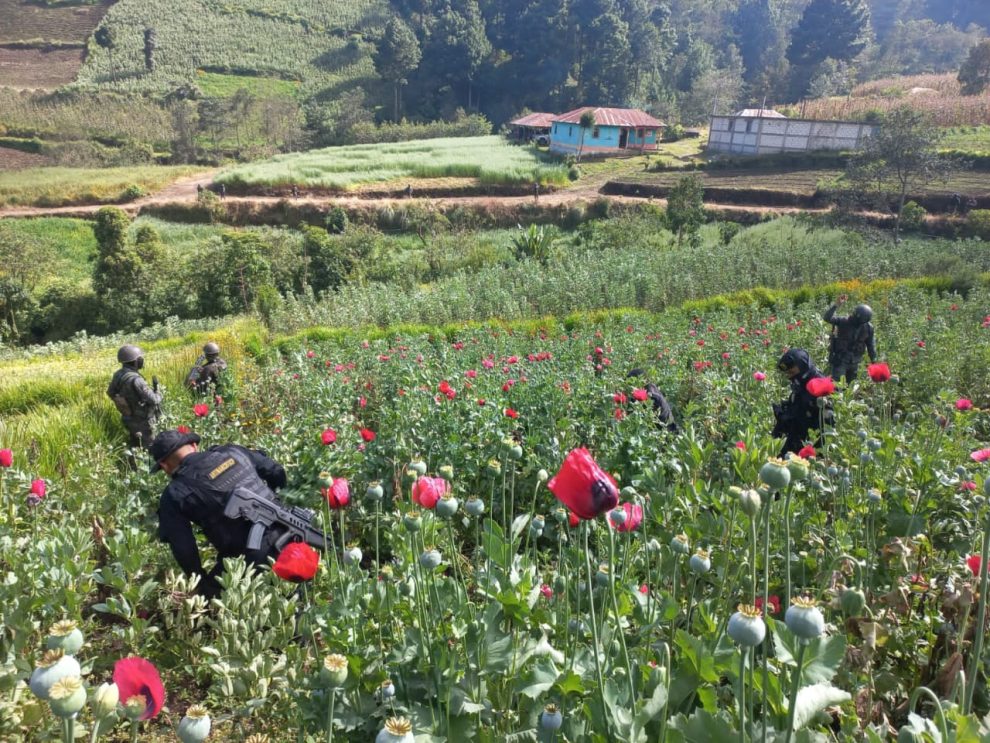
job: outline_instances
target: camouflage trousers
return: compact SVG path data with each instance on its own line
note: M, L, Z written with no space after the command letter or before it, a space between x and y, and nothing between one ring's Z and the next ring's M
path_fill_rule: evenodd
M123 419L124 426L128 430L129 436L128 445L132 448L139 448L148 449L150 446L154 437L154 433L153 428L156 421L148 418L127 417Z

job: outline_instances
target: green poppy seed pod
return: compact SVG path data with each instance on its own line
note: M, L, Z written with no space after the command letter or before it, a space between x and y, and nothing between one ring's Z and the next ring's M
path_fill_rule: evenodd
M67 655L75 655L82 647L84 638L75 621L69 620L64 620L58 622L52 627L46 640L46 648L51 649L60 649Z
M345 656L338 654L332 654L325 657L322 668L320 670L320 678L323 683L331 688L338 688L342 686L346 680L348 673L348 664Z
M609 569L607 565L603 564L599 566L595 579L596 584L600 587L605 587L609 585L610 575Z
M762 466L759 472L759 476L760 480L773 490L780 490L785 488L790 484L791 475L784 461L776 458L771 458Z
M332 487L334 479L331 473L324 471L319 473L318 478L318 484L320 488L328 488Z
M541 729L549 731L557 731L562 725L563 719L561 711L553 704L547 704L541 713L539 722Z
M137 694L132 696L123 702L123 711L126 718L132 721L137 721L144 715L147 710L147 701L144 695ZM243 696L247 692L246 687L241 679L236 679L234 683L234 691L237 696Z
M387 719L385 725L375 738L375 743L414 743L414 736L412 732L412 725L409 719L402 717L393 717Z
M454 473L453 465L447 464L439 467L438 471L439 475L449 481L453 479Z
M753 519L759 512L762 505L760 494L754 489L740 490L738 495L740 507L744 514Z
M438 549L432 548L422 552L419 558L420 565L427 570L432 570L438 567L441 563L441 555Z
M382 498L384 493L382 485L379 481L374 481L368 485L365 495L366 499L370 501L380 501Z
M494 476L501 474L501 465L499 461L494 459L492 459L487 462L486 469L489 475Z
M807 459L792 454L787 460L787 469L790 475L790 480L796 482L805 480L808 476L810 469L810 464Z
M869 438L866 443L868 448L872 451L877 451L882 447L882 443L879 439L873 438Z
M405 479L407 483L414 483L418 479L419 475L417 471L412 469L407 469L405 473Z
M408 469L413 472L415 472L416 476L422 476L426 475L427 467L426 463L419 459L414 459L409 465Z
M353 545L344 550L343 557L345 564L350 565L359 566L363 557L363 554L361 549L355 545Z
M62 678L55 682L49 691L49 696L48 700L53 714L63 719L73 717L86 705L86 692L81 679L78 675L70 675Z
M394 684L391 679L385 679L380 686L380 693L383 700L388 700L394 698L396 693L396 689Z
M709 551L699 548L691 557L689 561L689 566L692 572L700 575L709 572L711 568L711 563Z
M766 634L766 626L759 610L752 606L740 605L737 611L730 618L727 625L727 635L744 648L756 647L762 643Z
M438 500L435 506L435 511L438 517L445 518L450 518L456 514L459 504L457 499L453 497L447 497L445 496Z
M465 503L465 511L470 515L474 517L480 517L485 511L485 506L484 501L472 495Z
M414 596L416 592L415 583L411 578L406 580L399 581L398 588L400 595L407 598Z
M627 500L633 500L638 494L636 490L633 486L626 486L621 489L620 494Z
M79 663L71 656L65 655L61 649L47 650L30 676L29 688L38 698L47 701L49 697L50 690L54 684L62 678L69 676L81 676L81 669Z
M857 436L861 441L865 441L868 437L868 432L864 429L859 429L857 432Z
M619 527L625 523L627 514L623 508L618 507L611 510L608 515L609 519L614 526Z
M541 468L537 474L537 478L541 483L545 483L549 478L549 474L546 470Z
M679 534L672 538L670 545L674 553L678 554L685 555L690 553L690 544L687 536L683 534Z
M573 634L583 634L584 630L584 623L579 619L575 618L571 618L568 622L568 631Z
M182 743L201 743L209 736L211 728L211 719L205 707L198 705L191 705L180 722L177 729L177 735Z
M103 683L96 690L91 701L92 707L93 717L98 720L106 717L116 712L117 705L119 701L119 691L116 683Z
M743 491L743 489L738 486L733 485L728 488L728 491L731 496L738 498Z
M407 531L412 533L417 532L421 529L422 523L422 518L418 512L413 512L403 515L403 526Z
M847 588L840 594L840 604L843 612L846 616L853 617L861 615L866 605L866 599L865 594L861 590L853 588Z
M559 574L557 574L554 578L552 583L552 587L555 593L563 593L567 586L567 581L565 577Z
M516 461L521 460L523 454L523 450L520 444L516 444L508 450L508 454L509 458Z
M785 623L789 630L797 637L803 640L811 640L817 638L823 633L825 624L824 617L817 607L814 599L799 597L792 599L792 604L785 613Z

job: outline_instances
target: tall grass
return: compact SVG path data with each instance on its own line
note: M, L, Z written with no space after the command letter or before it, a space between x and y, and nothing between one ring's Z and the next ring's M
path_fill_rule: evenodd
M221 174L217 180L230 186L283 186L292 184L336 190L346 190L362 184L425 178L472 178L491 185L540 182L559 184L566 182L568 173L562 165L545 163L534 150L509 144L499 136L421 140L388 144L356 145L282 155L267 161L236 167Z
M71 204L90 204L129 200L127 190L135 186L143 192L151 192L162 188L178 178L198 172L198 168L186 166L134 166L102 169L76 168L32 168L15 171L0 171L0 206L59 206Z

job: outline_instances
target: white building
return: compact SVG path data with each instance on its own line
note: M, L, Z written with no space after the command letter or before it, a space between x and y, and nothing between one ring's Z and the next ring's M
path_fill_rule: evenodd
M817 150L854 150L860 148L864 139L873 133L875 125L860 122L826 121L803 119L790 119L771 109L743 109L731 115L711 117L707 151L746 155L761 155L788 152L803 152Z

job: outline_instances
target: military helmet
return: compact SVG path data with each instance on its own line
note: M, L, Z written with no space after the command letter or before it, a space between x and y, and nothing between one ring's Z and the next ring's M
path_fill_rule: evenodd
M219 356L220 352L220 348L218 344L214 342L209 342L204 345L203 349L203 354L208 357L212 357Z
M810 357L805 349L797 348L791 348L784 353L779 359L777 363L777 369L784 373L793 367L797 367L802 373L808 369Z
M117 358L118 362L125 364L131 363L143 357L143 352L138 346L130 344L125 344L118 349Z
M855 307L853 311L853 315L857 320L859 322L864 324L868 322L872 319L872 310L870 306L865 304L860 304Z

